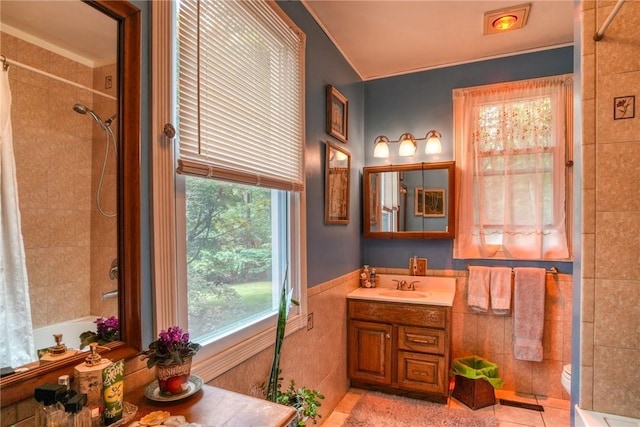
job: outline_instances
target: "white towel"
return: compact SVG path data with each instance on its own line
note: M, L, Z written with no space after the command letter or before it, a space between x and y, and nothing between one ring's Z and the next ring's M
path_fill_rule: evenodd
M490 287L491 307L494 314L499 315L505 315L509 314L511 306L511 295L512 273L512 269L509 267L491 267L490 280Z
M468 304L471 310L484 313L488 310L489 302L490 268L485 266L469 266L468 289Z
M543 361L543 348L542 343L544 324L545 288L546 270L542 268L514 268L515 275L514 296L514 312L513 316L514 326L514 358L519 360L538 361Z

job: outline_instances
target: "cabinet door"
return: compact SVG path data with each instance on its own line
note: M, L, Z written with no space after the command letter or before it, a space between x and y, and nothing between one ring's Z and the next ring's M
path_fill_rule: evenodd
M445 358L440 356L402 351L398 351L398 386L403 389L433 393L445 394L447 393L445 377L446 373Z
M381 384L391 384L391 342L392 326L388 324L358 321L349 321L349 374L351 379L364 381Z

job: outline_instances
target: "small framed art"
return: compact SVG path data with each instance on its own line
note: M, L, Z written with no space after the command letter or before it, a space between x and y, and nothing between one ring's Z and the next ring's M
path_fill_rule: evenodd
M342 142L347 144L348 138L348 99L333 86L331 85L327 85L326 90L326 107L327 133Z

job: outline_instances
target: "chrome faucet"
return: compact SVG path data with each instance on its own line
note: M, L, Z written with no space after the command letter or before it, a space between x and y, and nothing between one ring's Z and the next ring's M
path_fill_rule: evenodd
M393 279L394 282L396 282L396 290L400 290L403 291L407 290L411 291L415 291L415 283L419 283L419 281L413 281L409 283L405 280L399 280Z

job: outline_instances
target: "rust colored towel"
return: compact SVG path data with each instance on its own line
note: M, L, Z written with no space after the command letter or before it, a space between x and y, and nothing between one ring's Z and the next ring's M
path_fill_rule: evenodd
M542 343L544 324L545 286L546 270L542 268L519 267L514 269L515 276L514 293L514 310L513 314L514 332L514 346L513 353L515 358L519 360L538 361L543 361L543 348Z

